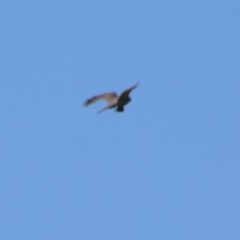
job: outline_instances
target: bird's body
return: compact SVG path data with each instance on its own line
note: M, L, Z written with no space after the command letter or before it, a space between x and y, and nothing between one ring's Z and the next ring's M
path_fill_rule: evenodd
M99 113L103 112L104 110L116 108L116 111L119 112L124 112L124 106L128 104L131 100L131 99L129 96L132 90L136 88L138 84L138 83L121 93L119 97L115 92L110 92L94 96L86 101L83 105L87 106L94 103L99 100L104 100L108 102L108 104L106 107L99 111Z

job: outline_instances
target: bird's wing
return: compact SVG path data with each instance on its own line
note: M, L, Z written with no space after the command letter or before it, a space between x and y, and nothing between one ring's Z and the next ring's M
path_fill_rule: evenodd
M138 86L139 82L136 83L136 84L123 92L121 94L119 98L120 100L125 98L128 97L132 90L133 90Z
M109 104L109 105L117 102L118 98L117 94L114 92L109 92L111 93L106 93L94 96L91 98L85 101L84 105L87 106L94 103L99 100L104 100L108 102Z

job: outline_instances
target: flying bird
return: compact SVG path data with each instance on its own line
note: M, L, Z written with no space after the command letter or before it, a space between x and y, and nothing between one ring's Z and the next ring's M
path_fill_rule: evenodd
M131 100L131 98L129 96L132 90L133 90L137 87L139 83L136 83L135 85L124 91L118 96L115 92L110 92L94 96L91 98L85 101L84 105L87 106L96 102L99 100L104 100L109 103L108 104L108 105L99 111L98 113L100 113L108 109L112 109L115 108L117 112L124 112L124 106L130 102Z

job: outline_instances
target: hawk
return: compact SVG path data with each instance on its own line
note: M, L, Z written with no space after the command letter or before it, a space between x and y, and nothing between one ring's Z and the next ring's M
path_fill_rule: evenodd
M129 96L132 90L133 90L137 87L139 83L136 83L135 85L124 91L118 96L115 92L110 92L94 96L91 98L85 101L84 105L87 106L94 103L99 100L104 100L108 102L108 105L99 111L98 113L100 113L108 109L111 109L116 108L116 111L119 112L124 112L124 106L130 102L131 100L131 98Z

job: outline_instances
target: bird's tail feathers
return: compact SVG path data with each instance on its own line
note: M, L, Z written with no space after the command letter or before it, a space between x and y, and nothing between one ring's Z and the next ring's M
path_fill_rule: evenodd
M97 112L100 113L101 113L106 110L109 109L109 106L107 106L105 107L99 111Z

